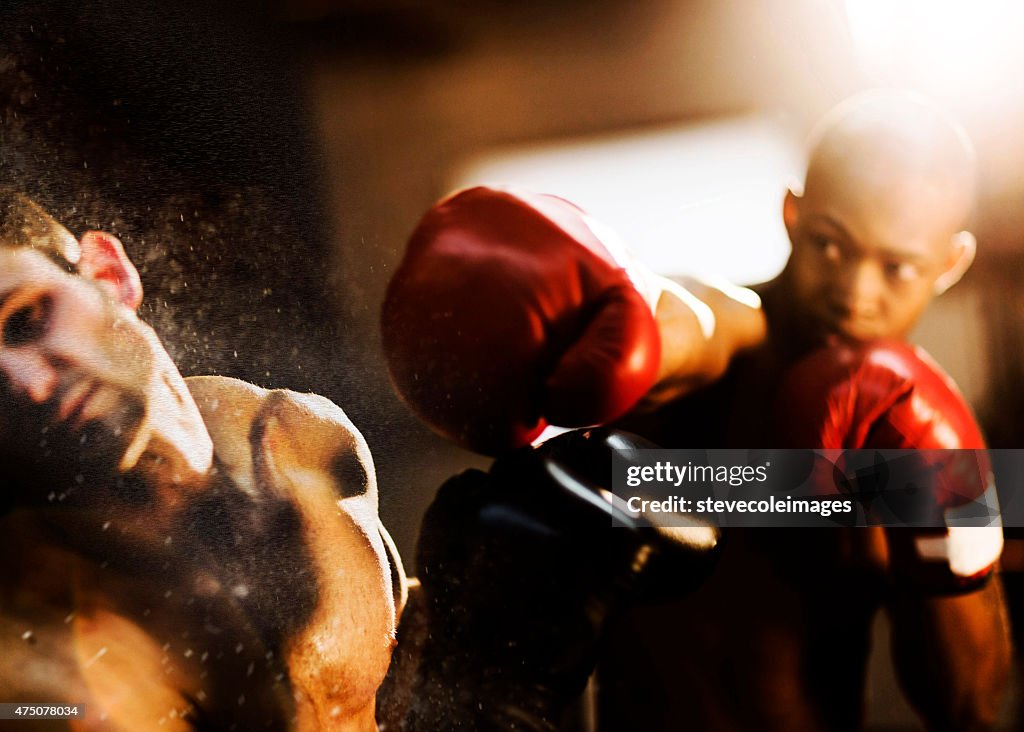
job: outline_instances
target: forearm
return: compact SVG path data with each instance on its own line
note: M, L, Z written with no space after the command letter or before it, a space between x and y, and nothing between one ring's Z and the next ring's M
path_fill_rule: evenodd
M678 397L715 380L723 374L734 356L763 342L767 333L766 323L758 296L751 290L727 284L712 284L692 278L682 278L678 280L661 280L665 285L657 304L656 318L661 338L662 354L656 383L645 398L642 406L653 407Z
M898 677L909 700L931 729L966 730L985 729L994 724L1009 675L1011 660L1011 644L1000 579L997 575L983 587L967 594L954 596L929 596L910 589L898 588L894 590L889 607L892 623L893 655Z

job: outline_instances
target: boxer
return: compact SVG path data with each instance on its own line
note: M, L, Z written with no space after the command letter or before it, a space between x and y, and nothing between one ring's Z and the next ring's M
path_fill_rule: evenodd
M33 728L94 730L211 729L376 730L375 695L389 665L405 579L377 515L377 491L371 456L360 434L337 406L318 396L264 389L222 377L182 378L153 331L135 316L143 295L138 275L115 236L90 230L77 240L33 202L7 190L0 198L0 551L0 701L84 705L84 715L71 721L33 722Z
M840 106L815 133L804 187L786 195L782 214L794 249L781 276L751 292L667 282L644 271L601 226L566 201L507 189L477 188L455 194L427 212L389 288L383 311L384 347L397 391L435 430L469 448L500 455L535 438L548 422L574 426L610 420L665 447L829 446L822 428L831 413L782 407L818 444L780 445L778 388L798 363L818 348L865 347L879 339L904 340L932 297L953 285L973 261L974 239L963 227L973 201L973 153L963 132L927 102L899 93L874 93ZM1001 540L989 529L985 552L950 570L976 567L979 580L936 586L909 580L915 569L897 535L877 530L731 532L717 570L689 600L636 608L619 628L599 674L602 729L857 729L861 724L866 663L872 619L883 606L890 612L896 668L908 698L930 727L975 728L992 723L1007 676L1009 644L1000 585L991 568ZM894 366L930 384L945 380L932 365L911 351ZM819 383L806 401L814 405L834 389L867 386L842 368L838 380ZM970 413L954 391L927 402L939 413ZM975 447L973 416L946 446ZM911 378L903 396L925 388ZM920 447L912 441L874 446ZM891 373L872 388L896 383Z
M892 92L872 92L844 103L826 117L814 134L803 191L788 191L782 212L793 250L781 275L758 288L768 326L764 343L733 361L725 377L711 387L627 420L630 428L668 445L917 448L980 448L985 446L969 409L941 370L924 355L901 345L932 298L952 286L973 262L975 240L963 227L973 205L974 155L963 130L923 99ZM695 637L641 632L654 618L637 611L603 670L607 729L636 716L647 729L672 729L685 718L697 729L857 729L863 721L863 697L871 624L878 609L886 608L891 622L893 659L905 696L931 729L977 729L993 724L1008 674L1010 647L1001 587L993 572L1002 542L1000 528L974 528L979 545L959 548L971 555L958 572L949 571L961 533L937 536L946 558L942 581L933 582L935 567L920 555L920 544L909 529L759 530L732 532L718 574L689 604L651 610L649 614L706 629ZM627 673L641 667L651 669L639 694ZM990 487L976 469L971 490L979 497ZM895 343L873 348L881 338Z

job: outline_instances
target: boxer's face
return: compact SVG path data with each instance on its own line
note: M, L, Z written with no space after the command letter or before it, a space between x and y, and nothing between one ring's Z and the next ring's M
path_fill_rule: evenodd
M808 181L805 195L788 194L783 215L794 247L787 269L789 294L807 335L818 342L837 337L849 341L905 339L935 293L943 275L955 268L963 255L959 229L964 208L957 185L915 186L897 176L887 176L883 165L873 169L851 165L839 170L821 171Z
M139 459L153 431L151 423L190 417L175 386L181 378L150 328L137 319L133 308L118 299L116 289L103 280L109 271L90 277L73 274L37 249L0 245L0 454L26 465L40 465L64 478L86 472L127 470Z

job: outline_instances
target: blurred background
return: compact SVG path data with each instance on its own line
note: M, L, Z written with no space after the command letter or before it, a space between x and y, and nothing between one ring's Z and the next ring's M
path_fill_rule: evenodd
M1024 48L1024 8L1008 0L794 0L504 1L324 0L160 4L103 0L78 8L64 2L11 0L0 17L0 182L13 182L46 204L77 233L99 227L119 234L141 271L148 298L143 309L186 374L219 372L268 386L317 391L340 403L367 438L376 460L383 518L406 557L411 557L420 516L438 486L455 471L485 462L433 438L392 395L383 363L377 321L385 286L422 211L453 188L477 182L511 182L569 197L615 227L644 259L664 274L703 273L752 284L777 274L789 250L780 218L783 192L802 172L803 139L819 116L838 101L868 86L899 86L928 92L963 122L979 151L981 195L973 227L979 242L978 262L961 284L935 302L915 336L951 372L978 411L993 447L1022 447L1019 415L1024 411L1024 295L1016 283L1024 274ZM884 661L877 662L872 676L871 728L914 728Z

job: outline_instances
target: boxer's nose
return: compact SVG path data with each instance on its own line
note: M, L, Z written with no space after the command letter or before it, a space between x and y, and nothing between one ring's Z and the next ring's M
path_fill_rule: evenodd
M834 311L843 319L855 322L869 321L878 316L884 289L884 275L877 263L869 260L849 264L844 277L838 281L832 302Z

